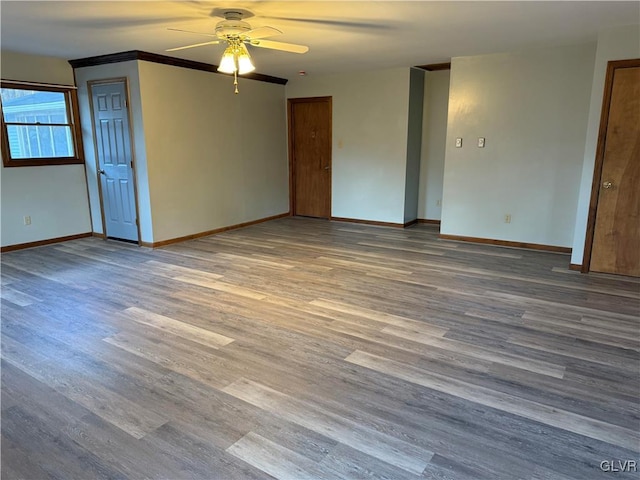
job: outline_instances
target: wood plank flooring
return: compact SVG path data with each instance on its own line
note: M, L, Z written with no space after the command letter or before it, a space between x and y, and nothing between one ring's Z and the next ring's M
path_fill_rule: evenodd
M639 478L632 462L640 463L640 284L639 279L573 272L566 255L439 240L433 226L419 225L403 230L292 217L153 250L92 238L8 253L2 256L2 387L1 456L2 479L396 479L507 480Z

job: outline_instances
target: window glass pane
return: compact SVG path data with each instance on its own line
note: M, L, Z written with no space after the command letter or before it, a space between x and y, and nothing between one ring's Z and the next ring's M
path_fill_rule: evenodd
M66 115L62 114L54 114L50 116L50 119L51 123L59 123L57 124L63 123L67 123L66 119Z
M4 117L5 122L15 122L68 123L67 110L64 93L47 91L1 88L0 93ZM58 120L52 120L54 116Z
M51 126L41 125L27 126L7 125L8 140L11 157L14 159L39 158L74 157L74 152L71 131L71 127L61 126Z

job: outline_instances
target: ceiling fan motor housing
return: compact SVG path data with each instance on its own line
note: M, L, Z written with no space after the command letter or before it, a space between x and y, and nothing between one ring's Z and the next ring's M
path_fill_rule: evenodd
M251 30L250 24L242 20L242 13L229 11L230 12L225 12L225 20L218 22L215 28L215 32L218 37L223 39L229 37L236 37Z

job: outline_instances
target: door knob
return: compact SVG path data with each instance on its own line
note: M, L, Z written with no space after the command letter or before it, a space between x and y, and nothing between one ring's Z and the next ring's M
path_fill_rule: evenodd
M106 174L105 170L101 169L102 170L98 170L98 173L102 175L106 175Z
M329 166L325 166L324 168L325 170L329 170L330 167Z
M610 189L612 187L612 183L607 181L605 182L604 182L602 186L606 189Z

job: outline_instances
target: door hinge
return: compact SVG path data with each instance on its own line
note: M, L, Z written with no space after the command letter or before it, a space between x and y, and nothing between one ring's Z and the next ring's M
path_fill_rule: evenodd
M135 221L136 226L139 226L138 218L136 218Z
M133 161L130 161L130 166L132 170L134 167Z

